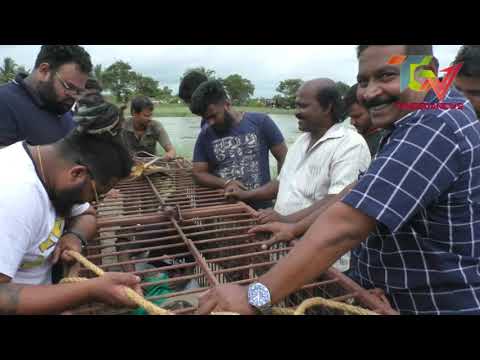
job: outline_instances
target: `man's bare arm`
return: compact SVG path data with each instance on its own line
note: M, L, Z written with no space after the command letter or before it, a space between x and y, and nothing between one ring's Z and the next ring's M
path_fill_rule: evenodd
M323 213L315 222L307 232L304 237L290 252L287 256L283 258L267 273L258 279L271 291L272 303L276 303L318 276L329 268L334 262L344 254L361 243L375 227L376 220L341 202L336 202Z
M280 173L287 154L288 150L288 148L284 141L280 144L278 144L272 147L270 151L277 161L277 171L279 175Z
M194 162L192 171L194 178L198 184L213 188L224 188L226 181L221 178L216 176L209 173L208 163L202 162Z
M126 296L123 287L119 285L133 286L136 287L137 292L142 293L138 286L140 279L132 274L112 273L106 273L104 276L72 284L44 285L22 285L10 283L10 278L3 274L0 274L0 315L15 314L21 315L26 314L34 315L37 314L58 314L81 305L90 301L100 301L112 304L134 307L135 305Z
M80 233L86 241L93 239L95 237L97 229L96 224L96 211L91 205L86 211L79 215L68 219L66 229L74 231Z
M357 182L355 182L346 187L343 191L335 195L330 197L325 201L321 200L310 206L316 208L307 216L296 223L293 230L295 236L299 237L303 235L310 227L320 215L324 212L331 206L341 199L351 191Z

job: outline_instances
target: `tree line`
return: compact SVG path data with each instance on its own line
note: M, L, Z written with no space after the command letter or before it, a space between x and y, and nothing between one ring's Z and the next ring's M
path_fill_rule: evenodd
M109 91L118 103L126 103L137 94L145 95L162 103L177 104L182 102L168 86L161 86L157 80L135 71L128 62L118 61L105 68L101 64L95 65L91 75L99 82L103 89ZM251 81L238 74L233 74L223 78L217 76L214 70L203 67L188 68L183 74L180 80L188 73L192 71L198 71L203 73L210 79L215 79L221 82L228 93L233 105L250 106L268 106L287 109L295 107L295 94L304 81L300 79L287 79L280 82L276 89L277 94L272 99L262 98L253 98L255 87ZM19 65L10 57L5 57L0 67L0 84L6 83L14 79L16 75L21 72L28 74L30 71L23 66ZM337 82L337 87L342 96L349 90L349 85L342 82Z

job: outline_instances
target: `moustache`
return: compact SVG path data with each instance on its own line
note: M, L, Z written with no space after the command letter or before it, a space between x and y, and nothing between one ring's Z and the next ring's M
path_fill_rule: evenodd
M362 103L364 107L368 110L373 107L384 105L388 105L399 101L401 99L397 96L391 96L387 97L380 97L374 98L370 100L364 100Z

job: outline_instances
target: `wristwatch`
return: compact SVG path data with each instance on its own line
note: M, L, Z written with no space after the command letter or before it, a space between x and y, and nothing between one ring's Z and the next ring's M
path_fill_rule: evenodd
M87 246L87 243L83 236L80 233L73 230L67 230L61 235L64 236L68 234L72 234L76 236L81 242L82 246L82 248Z
M261 283L257 282L249 285L248 290L248 303L254 308L257 313L264 315L270 315L272 312L271 298L270 293L267 287Z

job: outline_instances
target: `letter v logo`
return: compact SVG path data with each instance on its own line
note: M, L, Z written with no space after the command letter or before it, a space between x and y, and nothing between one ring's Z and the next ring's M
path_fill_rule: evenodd
M453 81L457 75L461 68L463 64L459 62L459 64L454 65L441 70L439 71L446 73L442 81L437 78L427 78L428 82L436 94L439 101L443 101Z

